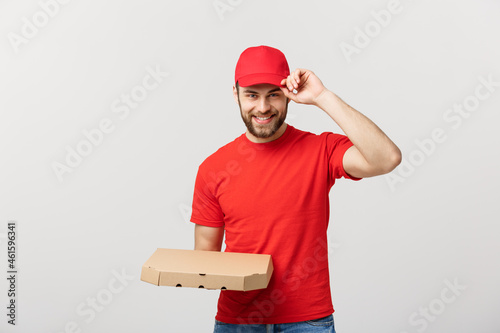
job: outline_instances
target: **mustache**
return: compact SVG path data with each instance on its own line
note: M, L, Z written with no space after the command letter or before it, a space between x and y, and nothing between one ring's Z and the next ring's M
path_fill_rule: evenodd
M269 111L264 113L257 112L259 113L253 113L250 115L255 116L262 117L266 117L278 114L275 112Z

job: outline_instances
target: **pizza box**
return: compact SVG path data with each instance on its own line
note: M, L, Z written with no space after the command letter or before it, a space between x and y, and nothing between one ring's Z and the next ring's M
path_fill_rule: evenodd
M194 288L232 290L247 291L266 288L273 272L273 265L271 255L265 254L257 254L213 251L191 250L158 248L142 267L141 280L159 286L189 287Z

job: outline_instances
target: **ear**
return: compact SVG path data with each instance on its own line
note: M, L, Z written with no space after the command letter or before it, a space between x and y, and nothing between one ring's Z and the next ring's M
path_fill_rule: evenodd
M233 96L235 100L235 101L238 105L238 92L235 85L233 85Z

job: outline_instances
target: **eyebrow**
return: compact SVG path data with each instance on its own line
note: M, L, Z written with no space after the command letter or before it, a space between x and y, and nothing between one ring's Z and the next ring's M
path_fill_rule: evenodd
M258 92L250 90L244 90L243 92L245 93L258 94ZM280 91L282 90L278 87L279 88L276 88L267 92L267 93L271 93L279 91Z

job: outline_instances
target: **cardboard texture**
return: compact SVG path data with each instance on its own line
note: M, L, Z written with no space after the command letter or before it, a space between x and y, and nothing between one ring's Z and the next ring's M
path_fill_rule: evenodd
M142 267L141 280L160 286L169 286L211 289L221 289L247 291L266 288L273 272L273 267L271 255L211 251L189 250L158 248Z

